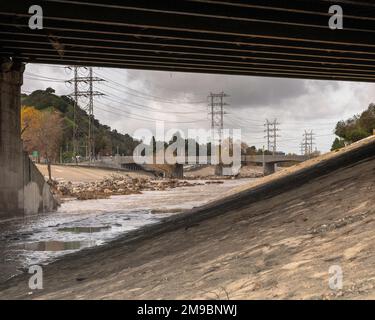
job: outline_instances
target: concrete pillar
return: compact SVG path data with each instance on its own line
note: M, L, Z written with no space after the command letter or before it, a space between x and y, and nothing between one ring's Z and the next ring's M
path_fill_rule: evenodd
M273 174L275 171L275 163L266 163L268 162L264 163L264 173L265 177L267 175Z
M223 165L219 164L217 165L215 165L215 176L223 176Z
M14 62L0 57L0 157L0 218L7 218L18 215L23 214L23 203L24 199L23 190L23 157L22 144L20 136L20 127L21 123L20 118L20 98L24 67L23 63Z
M171 178L183 179L184 177L183 164L175 164L172 169L171 172Z

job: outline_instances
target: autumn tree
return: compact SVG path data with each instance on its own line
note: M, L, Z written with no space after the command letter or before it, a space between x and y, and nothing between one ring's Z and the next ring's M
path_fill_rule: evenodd
M53 108L40 111L32 107L23 107L21 112L22 128L22 138L24 142L25 149L28 151L37 150L41 156L45 159L48 166L48 170L49 180L51 180L51 163L56 160L58 155L63 133L63 119L60 113Z
M33 143L32 138L32 137L34 130L35 132L36 127L40 126L40 122L41 112L33 107L27 106L23 106L21 110L21 136L23 140L25 150L29 152L33 151L35 146L31 144Z

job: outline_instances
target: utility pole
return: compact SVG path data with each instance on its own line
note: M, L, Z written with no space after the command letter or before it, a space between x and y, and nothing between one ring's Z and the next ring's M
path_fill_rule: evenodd
M267 147L268 151L271 151L272 148L272 152L274 156L275 155L277 150L277 138L281 136L276 133L281 130L276 126L280 125L281 124L277 122L277 119L276 119L272 122L271 122L267 119L266 118L266 123L263 125L267 128L263 131L267 132L265 138L267 138ZM271 142L272 140L272 144Z
M73 134L72 138L73 150L73 156L76 157L77 153L77 115L78 95L78 82L79 84L78 77L78 66L69 66L68 69L73 70L73 78L65 82L72 84L72 82L74 87L74 91L70 96L74 98L73 113Z
M88 127L89 125L88 133L89 153L90 161L95 154L94 133L94 115L93 94L93 74L92 67L90 67L89 70L89 102L88 106L89 114L89 122Z
M73 155L75 158L76 161L77 157L76 159L77 151L77 124L76 126L77 120L77 114L78 98L77 93L78 95L78 83L76 80L78 76L78 67L76 66L74 66L74 105L73 116L74 120L73 125Z
M76 135L77 131L77 116L78 100L80 97L84 97L88 99L88 104L82 108L88 113L88 127L87 140L86 157L91 161L93 156L95 155L94 134L95 133L94 128L94 96L103 96L104 94L98 91L93 91L93 82L104 81L103 79L93 76L93 71L92 67L80 67L74 66L68 68L73 69L74 73L74 78L66 82L74 84L74 92L69 96L73 96L75 101L74 106L74 114L73 137L73 142L74 156L76 155L77 149ZM88 76L79 76L79 68L84 68L82 69L88 70ZM86 90L79 90L79 83L82 83L86 85Z
M229 105L224 102L224 98L229 96L223 92L220 93L210 93L209 98L209 106L210 108L209 115L211 115L211 128L214 142L217 138L219 147L219 160L221 163L221 152L222 138L224 123L224 115L225 113L224 106Z

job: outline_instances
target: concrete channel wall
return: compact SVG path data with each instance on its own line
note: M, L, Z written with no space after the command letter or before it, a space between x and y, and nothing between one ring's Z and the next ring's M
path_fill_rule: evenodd
M57 209L57 202L53 196L48 183L46 182L44 177L33 162L32 162L27 153L23 153L24 161L23 159L24 168L23 172L24 182L23 201L24 213L26 215L30 214L34 214L53 211Z

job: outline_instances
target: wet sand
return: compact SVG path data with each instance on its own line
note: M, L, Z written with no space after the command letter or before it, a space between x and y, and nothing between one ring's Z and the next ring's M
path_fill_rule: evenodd
M153 174L143 171L125 171L106 169L84 167L82 166L76 166L52 165L52 178L55 180L69 182L67 181L76 182L93 182L97 181L102 180L112 174L118 174L127 175L133 178L152 178L155 176ZM48 177L47 165L41 164L37 164L38 168L45 177Z
M69 256L46 267L44 274L44 290L31 293L27 286L28 276L20 276L0 286L0 298L71 299L179 299L183 298L226 299L300 299L375 298L375 251L373 245L375 237L375 137L335 154L322 157L304 165L263 179L249 187L244 186L226 198L168 219L164 222L132 232L106 246L85 250ZM329 288L329 268L333 265L339 265L343 271L343 289L335 291Z

